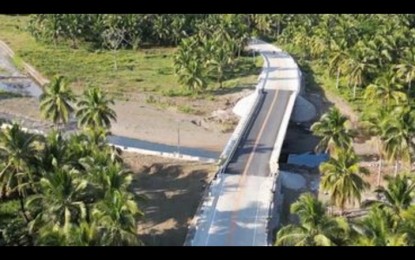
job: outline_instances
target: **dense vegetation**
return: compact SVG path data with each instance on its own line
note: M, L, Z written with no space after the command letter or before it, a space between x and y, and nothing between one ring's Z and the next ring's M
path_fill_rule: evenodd
M113 69L118 70L117 53L118 49L136 49L145 47L164 46L179 46L174 57L174 69L179 83L188 89L180 93L189 94L201 94L207 87L209 82L217 82L221 89L223 85L223 81L229 79L231 70L245 61L240 57L250 36L254 32L262 33L270 31L268 27L261 27L261 16L249 15L116 15L105 14L100 15L47 14L49 15L32 15L29 24L28 29L35 38L40 41L57 44L69 42L73 48L77 48L79 42L86 42L91 43L94 49L108 49L112 51L114 58ZM175 95L179 91L169 91L168 95Z
M70 41L74 47L77 47L77 43L81 41L85 41L93 43L97 47L108 47L106 40L105 33L110 32L121 39L120 47L129 48L139 48L145 46L176 46L182 39L199 34L206 34L206 32L222 31L224 33L235 39L247 34L255 33L267 35L275 35L273 28L278 32L281 26L280 22L282 15L232 14L123 14L40 14L38 15L32 15L29 24L29 30L36 39L57 44L62 41Z
M414 226L415 228L415 205L410 205L409 201L413 200L413 196L408 196L415 189L410 183L409 178L404 177L391 180L384 192L386 194L384 200L376 201L365 216L353 219L348 219L343 216L332 216L327 213L327 206L323 204L310 194L303 194L298 201L291 205L291 212L298 215L300 220L298 225L289 225L282 228L278 231L277 236L276 245L297 246L334 246L338 245L381 246L415 246ZM399 203L402 198L405 198L405 203ZM397 191L396 186L405 188Z
M344 97L359 113L359 123L351 122L336 109L332 109L311 127L314 133L322 138L317 150L330 152L330 160L320 166L322 190L330 194L329 207L339 209L332 214L327 214L327 206L308 194L302 196L292 207L292 213L299 215L300 223L281 228L277 234L276 245L415 245L415 214L413 173L400 170L403 164L408 170L414 159L415 115L413 80L415 76L415 15L362 15L358 14L336 15L256 15L252 14L200 15L96 15L50 14L30 16L28 30L38 41L59 46L69 45L74 52L84 43L94 51L105 49L111 56L111 69L119 74L122 52L157 46L174 46L173 68L179 83L191 94L202 94L208 87L208 82L216 81L218 89L239 64L239 58L250 36L254 35L275 41L296 57L306 77L306 85L311 86L317 79L326 89ZM128 191L130 176L125 170L117 152L105 143L106 130L116 116L108 106L112 101L98 88L88 88L80 102L73 108L74 96L66 86L64 78L56 78L46 89L41 105L44 116L54 122L58 128L69 121L71 112L75 110L79 125L84 127L84 132L67 138L55 131L46 138L25 133L16 125L2 132L0 137L2 164L0 175L1 193L4 198L0 207L6 216L1 218L2 232L1 244L56 244L77 245L112 244L117 245L138 243L134 230L134 216L140 213ZM359 165L359 158L354 152L352 142L357 135L376 138L379 149L379 166L377 188L378 200L362 203L362 193L371 186L364 180L367 170ZM395 163L394 178L388 177L387 187L380 187L383 160ZM367 209L367 214L353 219L347 213L347 207L356 203ZM174 90L166 93L175 96ZM15 219L7 222L5 218Z
M291 18L290 22L284 29L279 37L278 42L286 47L288 51L296 57L305 72L309 72L319 79L325 88L340 94L354 106L357 111L363 112L362 118L371 118L372 112L385 110L389 114L406 114L405 109L397 109L397 107L410 107L415 93L411 86L415 73L413 64L415 33L414 23L415 15L373 15L298 15ZM312 84L309 77L307 83Z
M414 147L415 128L414 97L415 93L412 87L415 74L414 66L415 16L411 15L300 15L292 16L276 41L296 57L306 77L306 86L311 87L317 82L323 86L325 90L341 95L355 109L359 116L359 122L351 122L336 109L332 109L311 127L314 133L322 138L317 150L330 152L330 160L320 165L321 179L321 189L329 194L329 206L339 209L334 216L328 214L326 206L310 195L305 195L292 205L291 211L300 217L300 225L291 225L284 227L277 233L276 245L415 245L414 229L414 181L411 165L415 158ZM378 201L363 201L362 195L370 186L362 177L368 173L366 169L359 166L359 159L353 150L352 142L357 136L372 137L377 141L378 147L379 169L376 183L371 184L377 193ZM387 187L380 186L382 175L382 163L384 159L395 164L394 177L387 177ZM351 217L346 209L356 203L369 210L361 217Z
M361 118L357 129L354 121L355 130L342 133L332 127L334 123L343 124L344 120L334 113L329 116L322 118L323 129L319 126L315 126L317 135L325 136L325 143L344 143L350 133L376 137L378 141L380 160L385 159L391 162L395 162L395 176L399 170L402 162L409 166L414 157L414 144L413 139L415 131L414 97L415 93L412 86L415 74L414 63L415 15L345 15L302 15L292 16L277 41L286 47L288 51L297 57L300 64L307 77L306 85L310 87L313 83L313 77L321 83L325 89L341 95L358 111Z
M118 149L108 145L106 138L111 119L115 119L116 115L109 107L112 101L98 88L90 88L74 108L73 102L77 100L68 88L64 78L56 76L47 87L41 98L41 108L43 115L53 121L58 128L67 123L73 111L77 111L78 121L83 130L78 133L69 135L54 131L45 136L26 132L16 123L0 132L0 245L139 245L140 241L136 233L136 218L142 214L136 203L137 198L129 191L132 178L131 172L124 166Z
M330 159L320 165L321 179L320 188L329 195L328 205L322 203L312 194L303 194L291 207L291 213L299 216L299 224L293 224L281 227L277 234L275 244L281 246L341 246L350 245L373 246L415 246L414 222L415 218L415 204L413 203L415 194L415 180L412 173L401 172L399 176L395 171L395 177L386 176L387 187L380 186L381 171L379 169L377 187L375 191L377 195L375 200L363 200L362 194L371 186L362 178L370 172L359 164L359 159L355 153L352 145L353 135L350 130L350 125L347 118L334 108L322 116L311 128L314 133L322 138L317 148L330 151ZM361 214L356 215L350 214L345 209L356 204L361 206ZM395 135L389 135L387 144L400 147ZM336 207L340 211L333 211ZM389 150L384 150L387 155ZM331 210L327 211L329 205ZM409 134L413 134L413 130Z

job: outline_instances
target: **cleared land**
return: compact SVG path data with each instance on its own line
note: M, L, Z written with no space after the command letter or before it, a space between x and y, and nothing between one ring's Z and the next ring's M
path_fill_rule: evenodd
M145 217L138 222L138 233L145 245L154 246L179 246L183 245L187 230L202 197L203 192L208 183L212 180L217 169L216 165L194 162L189 162L157 157L125 153L124 155L125 163L133 170L134 174L133 190L138 194L147 196L145 200L139 202L139 206L145 213Z

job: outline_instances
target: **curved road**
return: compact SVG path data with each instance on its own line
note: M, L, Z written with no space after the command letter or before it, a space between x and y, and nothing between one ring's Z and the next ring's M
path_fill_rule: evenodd
M267 229L272 185L274 180L271 175L269 163L277 137L284 138L287 126L282 124L284 116L292 111L288 105L291 95L297 95L299 83L299 73L298 66L290 56L272 45L262 42L251 44L251 48L255 49L263 55L269 65L265 70L265 82L263 100L260 104L247 131L221 177L212 184L210 195L213 199L209 209L205 209L199 219L191 245L196 246L264 246L268 244L268 233Z

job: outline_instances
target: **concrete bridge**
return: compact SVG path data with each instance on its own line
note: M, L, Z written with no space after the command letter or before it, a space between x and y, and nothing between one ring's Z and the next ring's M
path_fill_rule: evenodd
M194 218L186 240L185 245L196 246L264 246L269 245L269 220L272 216L274 195L280 153L294 104L300 90L301 78L301 73L296 63L291 56L275 46L259 40L253 40L248 46L263 56L265 63L256 92L249 99L250 104L245 104L250 107L245 110L237 127L222 156L223 165L208 189L200 206Z

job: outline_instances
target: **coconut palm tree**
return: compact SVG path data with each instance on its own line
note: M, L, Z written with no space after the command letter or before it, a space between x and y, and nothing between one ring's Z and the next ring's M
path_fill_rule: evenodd
M397 68L398 76L405 79L406 83L408 83L408 94L410 93L411 89L411 83L415 77L415 49L410 47L409 47L405 49L404 53L406 54L402 57L404 57L396 67Z
M291 213L299 215L300 225L289 225L280 229L277 234L276 245L279 246L327 246L340 245L346 243L349 228L346 220L342 217L332 218L326 215L326 207L310 193L302 194L296 203L291 205Z
M80 159L90 156L93 154L93 149L98 146L90 144L88 137L83 133L79 133L81 134L75 134L70 136L67 140L67 144L68 148L67 155L69 158L70 165L75 169L82 171L84 170L80 162Z
M410 107L399 107L394 110L395 116L391 116L389 120L385 129L385 139L383 140L386 156L389 161L395 160L395 170L394 174L396 176L399 170L399 161L403 160L402 161L410 165L411 161L411 151L413 151L414 147L413 139L415 131L415 111L411 110Z
M118 147L113 146L108 144L107 136L110 135L110 130L103 128L98 128L90 129L91 128L84 130L86 141L91 144L90 148L91 152L91 156L95 157L95 152L103 151L105 156L109 157L111 162L117 162L122 163L123 161L122 154L122 150ZM84 158L87 156L81 156Z
M314 134L322 138L316 148L317 151L323 151L327 152L331 149L332 151L334 147L338 147L342 148L347 149L351 146L352 140L352 135L350 131L346 126L348 121L347 117L343 116L337 108L333 107L325 114L320 118L321 119L310 127Z
M91 87L84 91L82 99L77 103L78 111L76 112L76 116L78 119L78 125L88 128L98 128L98 127L110 129L111 125L111 120L116 121L116 114L114 110L109 106L114 104L113 99L108 98L106 94L98 87Z
M29 221L24 204L24 200L28 195L31 192L36 190L35 183L37 181L37 177L31 166L34 161L34 157L37 151L35 147L35 136L31 134L24 132L18 124L15 123L9 128L4 129L0 134L0 152L3 152L5 159L5 165L0 171L0 197L7 196L17 193L19 198L21 211L26 221Z
M387 188L380 187L375 191L382 195L383 195L383 200L370 201L364 204L366 206L373 205L374 203L391 211L394 217L398 221L402 218L401 213L409 208L414 198L415 184L411 178L407 175L400 175L395 178L391 178L390 176L387 176L386 179L388 181Z
M333 158L332 156L327 162L320 164L320 170L322 174L321 181L321 186L323 190L329 192L330 202L341 209L341 214L343 214L346 204L347 203L353 204L357 201L360 203L362 196L362 192L368 188L369 184L362 179L362 175L366 175L369 174L368 170L359 166L358 158L352 150L338 150Z
M45 92L41 95L40 100L40 108L42 115L45 119L49 119L53 121L54 124L59 126L68 122L70 114L74 111L71 102L75 102L75 97L71 90L68 86L66 79L62 76L56 76L49 84L45 86Z
M402 211L401 214L403 221L401 222L402 226L402 230L407 234L408 240L410 245L414 246L415 244L415 205L410 205L407 209Z
M46 171L46 172L50 171L54 171L56 168L60 168L69 163L70 163L70 159L68 155L68 145L66 140L65 140L60 132L53 131L47 135L46 138L42 138L43 140L43 148L37 157L36 165L39 172Z
M100 127L96 127L98 128L91 128L85 129L83 133L86 138L86 141L92 144L98 148L101 149L107 146L108 144L107 138L111 133L108 129Z
M408 245L408 235L400 230L400 227L396 227L395 222L393 216L390 212L385 210L378 207L373 207L368 214L363 220L352 226L353 230L357 232L358 236L355 242L356 245L367 246L404 246Z
M88 184L86 180L79 177L77 172L68 166L56 169L54 172L46 172L40 181L41 193L32 196L27 203L30 206L40 206L42 210L31 223L32 229L49 222L52 226L56 225L65 229L65 232L69 232L72 223L77 223L86 218L86 207L83 199L85 196L85 190Z
M201 92L202 90L206 88L207 84L205 80L204 71L203 65L198 62L199 61L191 60L187 66L180 72L179 77L179 82L184 85L187 86L188 89L197 93Z
M140 245L141 243L136 234L136 216L140 216L144 214L138 209L136 202L133 200L132 195L125 192L115 191L111 192L108 192L103 200L97 203L92 213L94 221L101 224L103 231L103 239L110 245Z
M207 56L201 55L199 45L199 41L194 37L192 37L187 39L183 39L179 47L174 59L174 65L175 73L178 78L179 83L186 87L191 91L195 92L199 92L204 89L205 89L207 85L206 80L206 69L204 64ZM203 44L203 48L213 49L214 47L212 40L207 40L207 42ZM205 35L200 37L206 37Z
M389 117L392 111L390 108L382 106L383 107L378 108L374 110L370 110L364 114L363 120L362 125L364 125L368 131L370 135L376 137L379 159L378 169L377 186L380 186L382 167L382 160L384 157L384 145L383 140L387 139L386 131L388 124Z
M366 81L366 77L367 73L376 67L368 61L362 53L357 50L361 50L356 47L356 48L352 49L345 63L345 72L348 76L349 84L353 86L353 99L357 98L356 97L356 88L362 86Z
M70 227L66 230L58 225L46 225L41 228L38 232L38 237L36 245L49 246L100 246L105 245L105 241L103 241L102 231L101 231L99 226L95 222L89 223L85 221L81 221L79 225L75 224L70 224Z
M400 102L404 102L407 98L407 95L403 92L399 90L403 87L397 82L396 77L393 71L390 70L384 74L379 78L376 79L374 84L370 84L365 90L364 95L364 99L372 103L378 103L380 99L385 102L382 103L387 106L391 106L399 104Z
M255 14L254 16L253 14L255 24L255 28L258 32L259 34L264 35L265 35L271 32L271 23L272 15L270 14Z
M108 158L108 154L104 152L99 153L95 153L95 156L88 157L80 159L80 163L81 163L85 170L87 179L91 187L89 192L94 201L98 200L104 197L106 193L115 191L119 191L126 192L131 183L132 179L132 172L129 170L123 168L121 164L111 162Z
M341 72L345 71L346 62L348 57L347 46L346 47L347 41L343 39L338 42L334 41L335 44L333 49L329 54L330 59L329 62L329 72L332 74L336 73L336 89L338 89L339 85L339 81L341 74Z
M67 235L62 227L61 228L58 224L46 223L37 230L36 231L37 236L35 242L35 246L68 246ZM67 232L69 233L69 229L67 228Z
M210 67L211 65L211 70L215 76L219 84L219 88L222 88L222 84L224 79L225 73L226 70L230 63L230 58L228 53L224 46L217 46L214 51L212 59L209 62Z
M319 35L314 35L310 40L310 54L312 58L322 57L326 56L328 49L327 43L324 38L323 38ZM325 62L324 58L319 61L321 62Z

